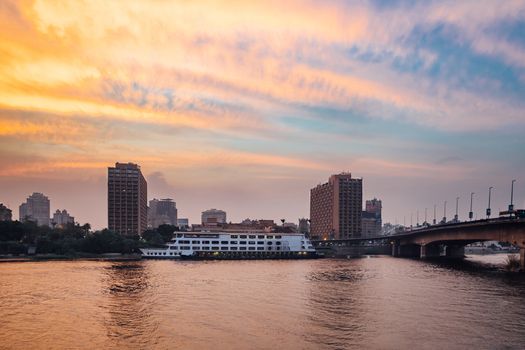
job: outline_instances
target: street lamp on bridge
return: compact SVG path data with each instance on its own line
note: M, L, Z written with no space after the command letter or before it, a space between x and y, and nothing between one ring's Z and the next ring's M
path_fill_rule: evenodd
M486 209L486 213L487 219L489 219L491 215L491 192L493 188L492 185L490 188L489 186L489 191L488 204L488 208Z
M457 224L458 220L459 222L458 217L458 205L460 197L456 197L456 211L455 215L454 220Z
M472 209L473 203L473 197L475 193L473 192L471 192L471 199L470 204L469 219L472 220L473 218L473 213Z
M445 223L446 223L446 209L447 201L444 201L444 214L442 222Z
M435 226L436 222L436 204L434 204L434 210L433 223Z
M509 211L511 217L514 209L513 200L513 191L514 183L516 182L515 178L511 183L511 200L508 211Z

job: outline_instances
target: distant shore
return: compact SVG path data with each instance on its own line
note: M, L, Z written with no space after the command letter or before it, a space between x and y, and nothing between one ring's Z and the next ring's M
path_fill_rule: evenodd
M89 254L67 255L45 254L40 254L28 256L0 256L0 263L26 262L45 261L59 260L64 261L75 260L98 261L136 261L141 260L141 254L126 254L110 253L108 254Z

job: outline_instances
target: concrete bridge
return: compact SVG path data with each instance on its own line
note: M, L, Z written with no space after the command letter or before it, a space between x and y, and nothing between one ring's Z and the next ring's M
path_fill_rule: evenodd
M391 255L401 257L417 257L424 258L441 256L443 250L446 257L463 258L466 244L491 240L509 243L520 247L520 268L525 271L525 219L517 219L501 218L494 219L436 225L419 227L396 235L367 238L360 238L324 241L313 241L314 245L320 249L332 247L354 247L371 243L380 244L391 244Z

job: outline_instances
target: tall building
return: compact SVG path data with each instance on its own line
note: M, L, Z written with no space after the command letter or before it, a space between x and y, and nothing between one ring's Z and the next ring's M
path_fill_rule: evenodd
M362 179L352 178L350 173L342 173L340 174L332 175L327 183L319 185L311 189L310 204L310 237L314 239L336 239L355 238L361 236L362 189Z
M68 224L74 224L74 217L70 215L69 214L65 209L61 211L57 209L55 213L53 214L53 218L51 224L55 227L59 228L63 228L67 227Z
M221 210L215 209L208 209L210 210L203 211L201 217L201 219L202 225L207 226L215 226L219 224L225 224L226 222L226 212Z
M0 203L0 221L11 221L12 219L12 210L3 205L3 203Z
M148 227L152 228L156 228L164 224L174 225L178 225L177 220L177 211L176 204L173 200L168 198L169 199L154 199L149 202L148 217Z
M373 237L381 235L382 225L382 219L381 215L382 209L382 201L375 198L374 199L366 201L365 209L362 213L362 233L363 237Z
M34 221L39 226L50 226L50 202L48 198L44 194L35 192L30 196L26 200L26 202L21 204L19 208L19 220L23 222L28 221Z
M131 163L116 163L114 167L108 167L108 228L113 231L125 235L141 235L147 228L147 183L138 165Z

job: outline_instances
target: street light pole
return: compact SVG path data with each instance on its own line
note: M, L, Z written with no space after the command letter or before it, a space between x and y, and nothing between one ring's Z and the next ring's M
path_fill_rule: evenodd
M514 211L513 198L513 192L514 182L516 182L515 178L513 181L512 179L511 186L511 201L509 207L510 216L512 216L512 212Z
M425 220L424 224L427 225L428 225L427 218L427 208L425 208Z
M417 223L417 227L419 227L419 210L417 210L417 214L416 218L418 219L416 219Z
M447 201L444 201L444 212L443 223L446 223L446 209Z
M492 186L490 187L489 188L489 192L488 203L488 207L486 211L487 220L488 219L489 219L491 215L491 192L493 188Z
M460 221L458 219L458 204L460 197L456 197L456 211L454 219L455 223L456 222Z
M469 215L469 219L472 220L473 216L472 205L473 207L473 197L475 193L473 192L471 192L470 210Z
M436 204L434 204L434 212L433 223L435 226L436 222Z

